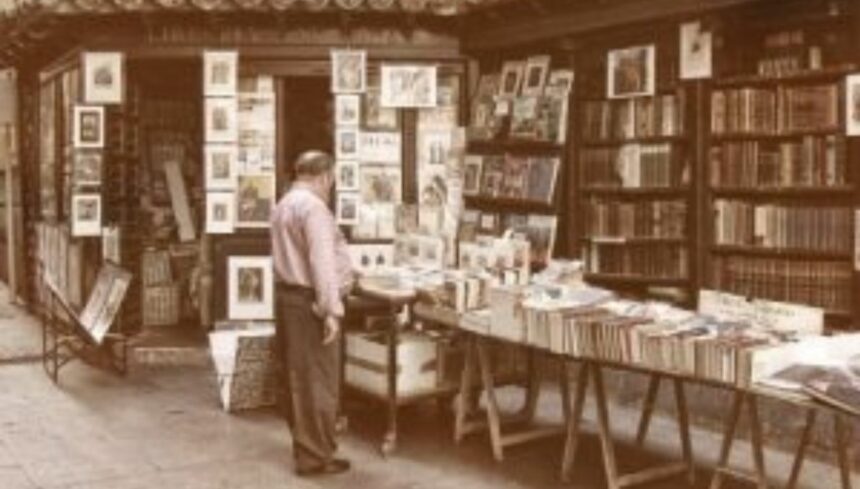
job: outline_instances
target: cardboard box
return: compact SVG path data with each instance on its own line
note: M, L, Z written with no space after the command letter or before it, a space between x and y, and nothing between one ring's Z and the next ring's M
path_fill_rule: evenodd
M346 384L366 392L382 397L388 397L388 364L387 331L378 333L351 333L346 335ZM422 334L413 332L405 332L400 335L400 342L397 346L397 380L398 396L408 396L431 392L440 385L439 363L439 346L434 339Z

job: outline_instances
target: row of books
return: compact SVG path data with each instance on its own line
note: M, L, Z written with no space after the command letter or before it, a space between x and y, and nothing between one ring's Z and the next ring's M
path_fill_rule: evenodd
M464 167L464 195L477 195L485 197L515 199L547 203L552 203L559 172L560 160L556 157L526 157L512 154L483 156L477 155L468 155Z
M513 329L518 326L515 321L497 321L494 315L489 333L516 339L521 342L559 354L631 365L725 383L746 388L765 377L773 366L776 350L788 344L787 338L805 338L812 333L793 331L790 325L801 322L816 322L815 311L801 306L735 298L730 301L739 314L735 316L715 315L704 310L695 312L656 302L641 303L610 297L599 289L588 288L570 293L561 299L547 299L533 295L522 301L520 333ZM756 313L758 303L771 312ZM496 325L506 326L510 331L496 331ZM780 313L784 320L772 321ZM506 311L501 307L497 315ZM817 322L822 324L819 313Z
M722 290L749 297L758 297L781 301L812 305L830 311L843 312L850 311L853 302L852 269L841 262L825 262L818 260L805 260L769 259L758 257L728 256L718 256L713 259L712 273L713 287Z
M713 146L710 150L710 181L712 186L745 187L782 187L829 186L842 185L846 183L847 146L845 137L840 135L828 135L823 137L807 136L796 142L766 143L758 141L728 142Z
M746 201L717 199L714 203L715 216L714 229L714 242L719 245L752 245L770 248L812 250L817 251L848 252L852 249L854 232L851 209L843 207L814 207L784 206L769 204L757 205Z
M657 247L647 244L602 243L591 243L585 250L586 269L588 273L628 276L640 276L652 278L675 279L687 279L689 272L689 254L685 244L665 245Z
M662 200L638 202L626 202L591 199L585 202L585 228L588 235L596 237L645 238L683 238L685 234L687 215L687 207L684 202L675 200Z
M762 135L788 134L815 131L836 130L840 127L839 112L840 88L837 83L790 87L779 87L775 89L747 88L714 91L711 96L711 131L717 135L745 134Z
M644 97L622 100L590 101L583 104L582 133L584 140L596 142L639 138L679 136L683 133L684 107L684 100L682 96L669 94L650 97Z
M671 143L660 144L627 144L617 148L585 149L580 154L581 161L582 183L586 186L601 186L630 188L675 187L686 184L689 179L686 162L677 149Z

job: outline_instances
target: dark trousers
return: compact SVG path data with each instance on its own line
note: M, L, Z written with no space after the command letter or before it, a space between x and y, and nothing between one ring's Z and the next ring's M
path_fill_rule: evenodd
M324 330L323 321L313 313L313 292L309 290L277 286L277 343L280 357L281 377L284 382L282 402L292 435L294 456L297 470L312 468L330 461L336 449L335 428L338 408L340 339L327 345L323 345Z

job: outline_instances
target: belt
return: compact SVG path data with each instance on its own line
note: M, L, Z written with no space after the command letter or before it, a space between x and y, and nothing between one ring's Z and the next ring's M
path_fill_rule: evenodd
M316 292L313 288L301 285L295 284L290 284L280 281L276 281L276 285L279 292L295 293L312 301L316 299Z

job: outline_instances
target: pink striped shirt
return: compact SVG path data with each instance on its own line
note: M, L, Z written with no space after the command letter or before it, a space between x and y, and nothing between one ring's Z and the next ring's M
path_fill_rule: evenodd
M288 284L313 288L316 292L316 302L322 314L341 318L345 315L342 295L352 283L352 267L345 239L337 225L334 216L325 201L307 185L297 181L272 211L271 222L272 253L275 270L280 280Z

